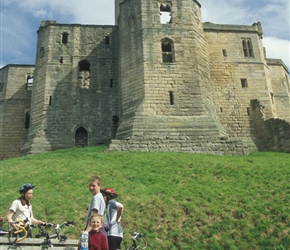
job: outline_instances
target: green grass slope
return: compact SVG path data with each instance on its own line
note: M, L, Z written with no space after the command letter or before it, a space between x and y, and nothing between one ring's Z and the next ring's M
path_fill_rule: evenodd
M130 234L135 231L144 233L150 244L149 249L246 249L274 249L279 250L290 249L290 238L289 234L290 222L290 188L289 184L290 176L290 154L276 153L256 153L246 156L220 156L182 153L108 152L105 147L86 147L88 148L63 150L11 159L0 162L0 182L1 194L0 215L6 214L12 201L19 196L18 189L22 183L31 183L36 186L32 203L35 217L53 223L59 223L65 220L74 221L76 226L66 231L69 237L77 240L84 227L84 219L91 197L87 187L88 178L93 175L100 175L103 181L103 187L113 187L119 194L118 200L124 204L124 212L122 222L124 233L123 250L130 242Z

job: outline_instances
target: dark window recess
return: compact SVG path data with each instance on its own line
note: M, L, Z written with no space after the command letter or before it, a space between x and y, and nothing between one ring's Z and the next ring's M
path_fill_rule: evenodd
M119 117L117 116L113 116L113 119L112 119L114 123L114 124L119 122Z
M241 79L241 84L242 88L244 88L248 87L247 79Z
M87 60L83 60L79 62L79 71L90 71L90 64Z
M113 88L114 82L113 84L113 79L110 79L110 88Z
M250 116L250 110L251 109L247 108L247 115Z
M88 145L88 134L87 130L83 127L80 127L76 130L75 135L75 146L78 147L84 147Z
M110 44L110 36L105 36L105 44L108 44L106 45Z
M220 108L220 112L222 113L223 112L223 108L221 106Z
M52 96L49 96L49 106L53 105L52 104Z
M174 94L171 90L169 93L170 103L170 105L174 105Z
M30 114L28 110L25 115L25 129L28 129L30 125Z
M227 57L227 51L228 50L224 49L222 51L224 57Z
M163 41L162 42L162 46L161 44L162 50L162 56L163 62L165 62L169 63L173 62L173 51L172 47L173 47L170 41L166 40L165 40Z
M63 58L62 55L59 61L62 65L63 62Z
M67 44L68 42L68 33L63 33L62 36L62 42L63 44Z
M274 103L274 95L271 91L270 95L271 97L271 101L273 105Z

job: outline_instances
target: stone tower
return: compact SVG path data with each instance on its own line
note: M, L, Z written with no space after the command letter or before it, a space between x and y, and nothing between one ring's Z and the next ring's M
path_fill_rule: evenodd
M209 63L201 17L200 5L197 1L189 0L178 1L170 0L165 1L147 0L117 0L115 4L119 3L119 8L116 8L118 18L120 50L119 59L119 70L121 86L121 104L120 123L115 140L111 143L111 148L117 147L125 149L135 147L142 150L177 151L186 151L205 152L210 149L208 143L227 138L225 130L217 118L212 98L212 81L210 76Z
M78 146L87 146L108 143L115 133L118 125L118 91L116 83L118 82L117 64L118 46L116 46L118 39L114 26L105 26L70 24L58 24L54 21L43 21L38 31L38 39L33 89L31 111L31 122L26 142L22 149L21 154L34 153Z

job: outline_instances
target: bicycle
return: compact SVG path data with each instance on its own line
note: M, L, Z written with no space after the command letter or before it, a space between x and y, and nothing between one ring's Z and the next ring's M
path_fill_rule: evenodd
M63 232L62 229L63 226L70 226L74 227L74 222L66 222L66 221L60 224L46 223L42 225L38 225L39 231L39 233L35 235L35 238L38 238L45 237L44 242L45 245L46 243L49 247L53 247L51 240L52 239L58 239L60 243L61 242L65 242L67 239L67 238ZM54 228L55 233L51 235L43 228L45 227L50 228Z
M134 234L133 232L131 236L132 244L125 250L135 250L140 249L141 246L144 245L145 245L142 249L146 249L148 245L148 243L145 237L142 233L134 232Z
M15 240L13 242L14 244L19 242L23 240L28 237L30 238L32 237L31 233L32 228L27 219L25 220L18 220L11 222L8 224L13 223L17 228L17 230L13 228L8 230L9 231L2 231L2 234L0 235L4 235L8 234L8 237L11 238L11 237L14 238L15 236Z

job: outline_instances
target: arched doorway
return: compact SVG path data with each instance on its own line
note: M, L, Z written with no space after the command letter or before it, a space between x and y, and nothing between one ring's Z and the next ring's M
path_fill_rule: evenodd
M84 127L80 127L76 130L75 135L75 146L78 147L83 147L88 146L88 132Z

